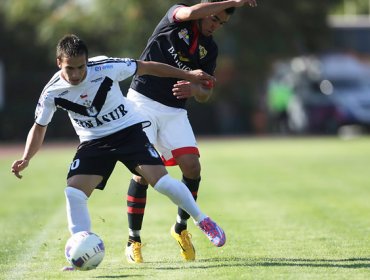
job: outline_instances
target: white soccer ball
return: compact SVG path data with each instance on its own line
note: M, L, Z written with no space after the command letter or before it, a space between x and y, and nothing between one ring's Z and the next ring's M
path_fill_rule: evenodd
M81 231L72 235L68 240L65 247L65 255L68 261L75 269L82 270L88 270L95 269L102 261L104 257L105 253L105 249L104 244L102 240L99 236L94 233L85 231Z

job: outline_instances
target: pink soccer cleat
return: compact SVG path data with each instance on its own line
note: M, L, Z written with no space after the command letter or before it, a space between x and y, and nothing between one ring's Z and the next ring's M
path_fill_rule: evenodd
M226 236L224 232L221 227L220 227L213 221L208 217L195 224L207 235L208 238L215 246L220 247L224 245L226 241Z

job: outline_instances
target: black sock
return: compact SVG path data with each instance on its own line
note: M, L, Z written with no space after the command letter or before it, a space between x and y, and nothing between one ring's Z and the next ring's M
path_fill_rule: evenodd
M176 221L175 228L174 228L176 233L179 234L184 230L187 229L187 221L190 217L190 215L184 210L180 208L178 208L178 216L181 220L181 222ZM182 182L185 184L190 191L195 201L197 200L197 196L201 178L197 179L190 179L183 176Z

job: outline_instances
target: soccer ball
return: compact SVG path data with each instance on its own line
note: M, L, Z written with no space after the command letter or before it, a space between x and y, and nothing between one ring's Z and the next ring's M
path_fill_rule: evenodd
M81 231L74 234L69 238L66 244L65 249L65 255L68 261L75 269L82 270L88 270L95 269L102 261L104 257L105 253L105 249L104 244L102 240L99 236L94 233L85 231Z

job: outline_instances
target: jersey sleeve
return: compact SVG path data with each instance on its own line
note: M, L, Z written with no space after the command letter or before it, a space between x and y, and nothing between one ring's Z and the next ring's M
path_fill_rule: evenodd
M136 74L137 70L137 64L136 60L128 58L114 58L103 56L94 57L89 59L88 66L92 67L93 71L98 72L104 75L109 77L113 80L118 82L126 79Z
M133 59L127 58L122 58L124 59L120 59L119 67L119 71L117 76L117 80L120 81L124 80L136 74L137 70L137 61Z
M42 126L46 126L50 123L55 112L57 108L56 107L53 100L48 96L47 91L40 96L35 112L35 122L40 125Z

